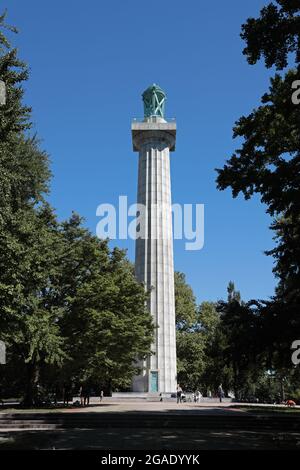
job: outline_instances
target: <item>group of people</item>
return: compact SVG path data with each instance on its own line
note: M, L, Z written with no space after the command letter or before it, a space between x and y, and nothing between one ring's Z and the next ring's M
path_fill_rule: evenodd
M192 401L194 401L196 403L200 403L202 397L202 393L198 390L194 393L192 393Z
M177 403L182 403L183 400L185 400L185 396L181 386L178 383L177 388ZM201 392L198 389L197 391L192 393L191 396L191 401L195 402L196 403L200 403L202 396ZM222 384L220 384L217 391L217 395L220 401L221 402L222 402L224 397L225 397L225 394L222 387Z
M89 385L87 384L82 384L80 387L79 393L80 397L80 402L81 406L88 406L89 404L91 391Z
M91 391L91 389L89 385L87 384L82 384L79 391L80 401L81 406L88 406L90 401ZM101 403L102 402L104 395L104 391L102 390L101 389L99 397Z
M181 402L186 400L186 399L185 395L180 385L178 383L177 388L177 403L183 403ZM191 394L190 401L192 401L196 403L198 403L201 401L202 395L200 391L198 390Z

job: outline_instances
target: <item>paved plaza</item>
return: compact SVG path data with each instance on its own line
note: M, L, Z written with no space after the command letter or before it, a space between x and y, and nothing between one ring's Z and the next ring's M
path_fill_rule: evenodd
M253 411L228 403L205 403L201 404L187 403L178 404L173 402L148 402L136 401L128 403L108 399L100 404L95 398L90 406L85 408L64 408L57 410L8 410L0 412L0 450L11 449L85 449L114 450L154 450L257 449L300 449L300 414L296 410L287 413L284 408L276 407L278 412L271 411L265 406L253 406Z

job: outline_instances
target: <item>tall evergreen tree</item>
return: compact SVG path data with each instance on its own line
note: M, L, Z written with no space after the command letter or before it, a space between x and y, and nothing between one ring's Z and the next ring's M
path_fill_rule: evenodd
M12 49L2 30L6 28L4 14L0 19L0 79L5 83L7 95L5 104L0 109L0 337L6 343L8 354L8 363L6 367L7 385L9 376L18 382L11 369L18 370L20 386L26 406L39 403L38 391L42 382L49 383L48 372L54 382L91 379L97 381L101 380L111 387L128 385L132 376L136 371L135 360L150 353L153 329L150 313L145 310L146 295L143 287L138 284L124 253L116 249L110 252L107 241L100 241L82 226L80 218L74 214L68 221L61 224L57 222L54 212L45 200L50 174L47 154L41 150L38 140L30 135L30 108L23 105L23 91L22 84L28 77L28 70L25 64L18 59L16 50ZM10 32L17 32L14 28L9 27Z
M52 278L57 266L58 237L56 233L56 222L51 210L44 200L44 195L48 188L49 172L47 155L39 147L38 141L27 132L31 128L30 118L30 109L22 104L23 92L22 84L28 77L28 70L25 64L17 58L17 50L12 48L2 29L16 32L15 28L5 26L5 14L0 17L1 34L0 39L0 77L6 88L6 103L0 109L0 290L0 311L1 337L7 344L9 355L17 354L25 367L24 386L25 403L32 404L37 390L40 361L60 362L63 356L62 343L56 321L58 312L50 302Z

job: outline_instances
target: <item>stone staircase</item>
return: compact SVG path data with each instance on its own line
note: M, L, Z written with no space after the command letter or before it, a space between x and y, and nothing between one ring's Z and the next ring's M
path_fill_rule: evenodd
M235 416L231 415L200 415L190 413L186 411L182 413L142 412L104 412L100 413L85 411L87 412L43 413L4 413L0 415L0 431L29 430L81 429L121 428L168 429L206 429L218 431L235 430L242 430L263 433L261 432L275 433L279 432L290 433L300 433L300 417L282 415L278 416L260 415L251 415L243 414Z

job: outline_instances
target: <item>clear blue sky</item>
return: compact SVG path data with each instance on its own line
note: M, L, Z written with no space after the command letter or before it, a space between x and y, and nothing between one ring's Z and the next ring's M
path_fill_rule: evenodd
M132 152L130 129L131 117L143 116L141 93L151 83L156 82L168 93L167 116L176 117L178 127L176 152L171 156L173 203L205 203L205 247L199 252L185 251L183 242L175 241L175 268L185 273L199 301L225 298L228 280L234 280L244 299L268 297L273 294L275 282L272 272L272 260L262 253L273 246L272 233L268 228L270 220L259 200L232 199L230 191L220 192L216 190L214 169L221 166L239 144L231 139L234 121L258 105L260 97L267 89L269 73L261 64L249 67L242 53L243 44L239 36L241 24L250 16L257 16L262 6L270 2L261 0L217 0L213 2L194 0L183 1L175 0L152 1L134 0L121 1L81 0L4 0L0 5L8 8L8 21L21 29L14 41L20 49L20 56L31 65L31 77L26 86L25 102L32 106L35 130L43 140L42 145L51 156L53 179L50 199L60 218L65 218L74 210L84 216L88 226L94 233L97 221L95 213L98 203L116 203L119 195L128 194L130 204L135 202L137 181L137 154ZM134 259L134 241L123 241L119 246L127 248L130 259Z

